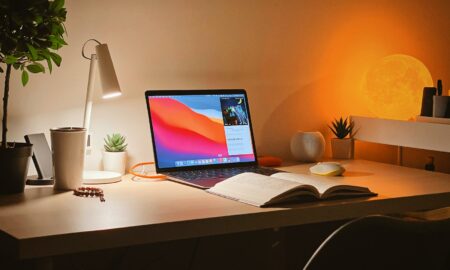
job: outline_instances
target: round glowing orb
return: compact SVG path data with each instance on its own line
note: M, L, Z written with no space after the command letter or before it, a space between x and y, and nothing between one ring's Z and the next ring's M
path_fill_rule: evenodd
M420 111L423 87L428 86L433 86L433 80L430 73L424 64L416 58L410 56L399 54L385 57L376 62L368 71L363 81L362 90L367 102L368 109L378 117L391 119L406 120L418 115Z

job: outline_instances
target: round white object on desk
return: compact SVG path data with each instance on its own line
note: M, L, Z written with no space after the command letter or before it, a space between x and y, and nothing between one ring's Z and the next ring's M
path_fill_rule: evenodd
M306 162L315 162L319 160L323 156L325 149L325 140L322 134L318 131L312 132L305 132L299 131L292 136L290 143L290 149L292 154L297 161Z
M341 175L345 172L345 168L340 165L342 164L335 162L319 162L319 163L315 165L310 168L310 172L317 175L326 176L337 176Z

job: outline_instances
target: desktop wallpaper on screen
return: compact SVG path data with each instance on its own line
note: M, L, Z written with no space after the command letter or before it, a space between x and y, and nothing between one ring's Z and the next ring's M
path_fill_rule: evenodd
M246 162L255 161L249 123L248 112L246 107L245 96L241 94L230 94L228 95L208 95L152 96L148 97L153 130L154 140L160 168L164 168Z

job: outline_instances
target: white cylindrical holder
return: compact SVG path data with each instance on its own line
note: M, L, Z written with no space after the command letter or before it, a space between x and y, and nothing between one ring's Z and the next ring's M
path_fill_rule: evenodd
M449 101L450 97L448 96L433 96L433 114L432 112L433 117L444 118L446 115L447 108Z
M126 165L127 152L110 152L104 151L103 154L103 167L104 171L108 171L120 173L122 175L126 174L125 173Z
M55 180L54 189L61 190L74 190L82 185L84 162L85 152L86 146L85 142L86 138L86 129L84 128L64 127L66 128L55 128L50 130L51 138L54 179Z
M325 149L325 140L322 134L318 131L312 132L305 132L299 131L291 137L290 145L291 153L297 161L306 162L314 162L319 161L322 157L324 153Z

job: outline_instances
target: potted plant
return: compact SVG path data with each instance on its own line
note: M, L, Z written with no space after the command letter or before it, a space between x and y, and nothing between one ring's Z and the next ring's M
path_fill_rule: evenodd
M339 120L335 119L329 127L336 137L331 139L332 157L336 159L352 159L354 151L354 143L353 136L354 122L350 119L346 118L345 121L341 116Z
M8 109L10 78L13 69L21 72L21 80L24 87L28 83L30 73L45 73L45 67L39 62L46 61L48 69L51 73L53 63L59 66L62 58L54 52L66 44L62 35L65 33L64 22L66 18L66 11L64 7L64 0L49 1L45 0L7 0L0 3L0 72L5 75L3 99L2 122L2 135L0 149L0 193L5 194L23 192L28 169L28 164L32 151L32 144L8 142L7 132L8 128Z
M126 139L125 137L118 133L114 133L110 135L107 135L104 139L105 145L104 143L103 165L105 171L112 171L117 172L123 175L125 174L126 162L127 155L126 154L126 150L127 144L125 143Z

